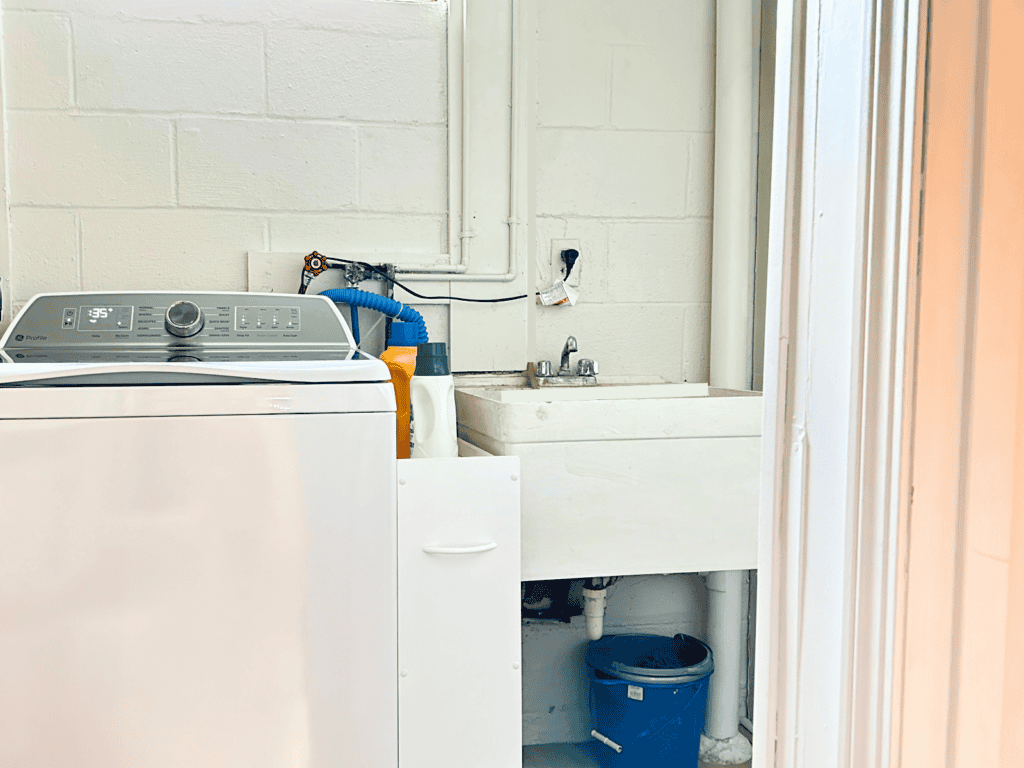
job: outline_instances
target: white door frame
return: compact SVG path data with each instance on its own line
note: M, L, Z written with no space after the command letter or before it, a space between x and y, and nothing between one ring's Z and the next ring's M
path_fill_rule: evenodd
M882 767L888 758L895 592L893 583L901 482L901 438L907 317L914 312L912 268L915 261L919 86L921 0L779 0L766 333L759 576L754 751L754 768L805 766Z

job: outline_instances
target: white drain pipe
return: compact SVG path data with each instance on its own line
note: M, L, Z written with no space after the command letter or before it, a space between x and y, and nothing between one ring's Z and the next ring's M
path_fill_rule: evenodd
M749 389L752 383L754 282L754 266L756 235L756 208L757 72L755 58L756 42L754 19L754 0L718 0L716 17L715 132L710 344L710 386L733 389Z
M743 390L751 388L753 356L754 270L756 234L756 184L757 104L759 32L755 27L755 0L718 0L716 11L715 128L713 235L709 382L712 387ZM742 645L746 640L742 625L742 571L722 571L708 574L709 604L708 642L713 651L715 670L711 678L705 728L706 739L702 739L701 755L712 762L733 763L749 757L749 744L739 733L739 686L742 673Z
M596 589L583 588L584 611L588 640L595 641L600 639L603 635L603 624L606 602L606 588Z
M737 570L708 573L707 584L709 593L708 642L712 649L714 662L714 672L711 678L709 690L709 702L704 733L710 738L718 740L728 740L738 733L741 667L742 644L747 641L742 625L742 582L745 572Z
M730 765L746 763L752 756L751 744L739 731L740 679L745 673L742 650L746 640L742 619L742 587L745 571L735 570L708 573L707 584L709 593L708 642L712 649L714 660L714 670L710 682L704 733L700 741L700 758L703 763L711 765Z

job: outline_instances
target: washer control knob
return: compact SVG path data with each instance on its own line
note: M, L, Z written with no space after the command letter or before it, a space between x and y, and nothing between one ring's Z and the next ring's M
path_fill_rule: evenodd
M200 307L191 301L179 301L172 304L167 310L165 317L165 327L168 332L179 337L188 337L193 336L202 330L205 320Z

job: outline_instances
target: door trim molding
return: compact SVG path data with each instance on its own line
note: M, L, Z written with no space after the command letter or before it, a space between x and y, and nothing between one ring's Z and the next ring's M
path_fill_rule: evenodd
M832 765L862 768L885 765L889 755L897 540L900 501L907 485L901 482L905 371L908 318L914 315L918 157L920 1L782 0L778 8L777 69L765 354L765 415L762 464L759 591L754 748L755 767Z

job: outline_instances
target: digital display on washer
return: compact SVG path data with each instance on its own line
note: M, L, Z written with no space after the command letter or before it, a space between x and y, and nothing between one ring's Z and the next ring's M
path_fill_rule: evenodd
M83 306L79 308L79 314L78 331L130 331L132 327L133 306L107 306Z

